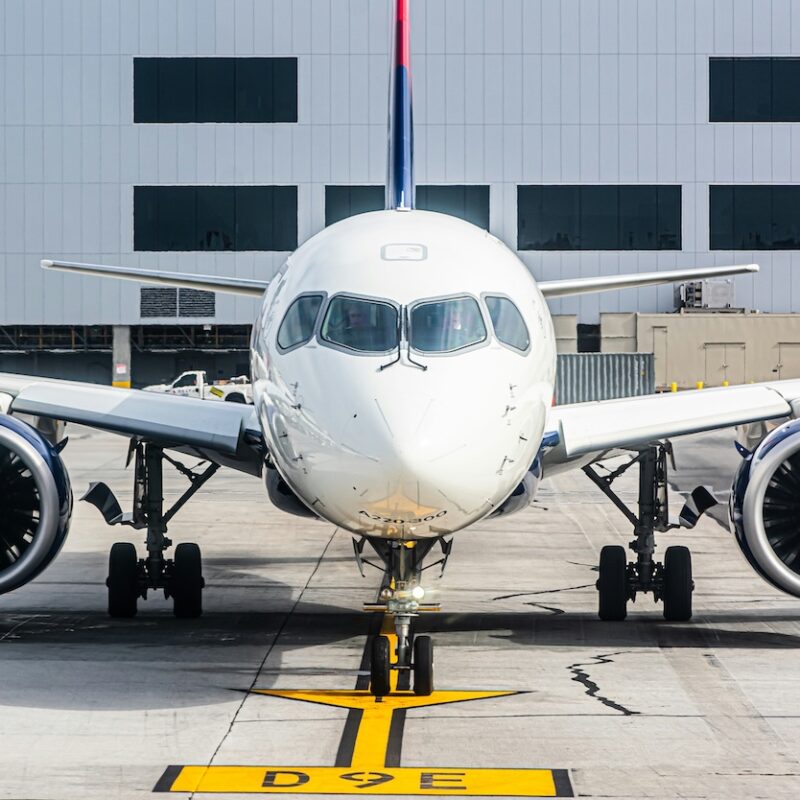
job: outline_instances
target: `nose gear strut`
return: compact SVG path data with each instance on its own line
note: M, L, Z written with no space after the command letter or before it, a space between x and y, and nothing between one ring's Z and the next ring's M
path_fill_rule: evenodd
M365 537L354 541L354 551L363 576L365 564L383 570L384 576L377 603L364 605L366 610L382 611L394 619L394 635L379 635L373 642L372 648L370 692L378 698L392 692L391 672L397 671L396 689L403 690L411 689L411 679L413 674L413 692L419 695L430 695L433 690L433 647L430 637L413 635L413 620L423 611L438 610L438 604L424 603L425 591L420 584L421 573L432 566L441 565L443 573L452 545L452 540L436 539L401 541ZM423 561L437 542L442 547L442 558L424 567ZM367 541L381 560L382 566L362 557L364 547Z

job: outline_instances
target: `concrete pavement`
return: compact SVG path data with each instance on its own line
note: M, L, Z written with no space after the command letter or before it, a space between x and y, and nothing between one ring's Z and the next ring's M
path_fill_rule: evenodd
M603 544L628 542L631 534L623 517L581 473L546 481L536 505L520 515L483 524L458 536L444 580L431 580L444 610L419 619L418 630L435 636L437 690L508 692L513 694L403 710L401 732L393 731L396 767L411 770L420 795L454 785L451 795L468 796L452 772L469 768L565 769L574 794L591 797L796 798L800 791L800 603L773 590L749 570L724 526L705 518L693 532L663 534L659 542L689 544L695 558L695 619L689 624L667 624L652 600L640 598L623 624L597 620L594 565ZM323 693L362 686L366 636L380 622L360 611L362 602L372 600L380 575L359 577L349 535L324 524L288 517L272 508L258 480L222 470L175 519L169 533L175 541L199 541L205 557L205 615L198 621L175 620L163 596L144 601L135 620L109 620L104 611L107 549L117 539L139 542L140 533L106 527L95 509L78 503L66 548L52 566L32 584L0 600L0 798L147 798L170 765L338 766L349 735L358 750L358 711L252 691L319 690ZM90 480L106 480L127 506L132 475L123 469L126 442L117 437L72 427L65 457L78 496ZM677 485L689 489L699 481L726 492L737 458L726 433L676 443ZM376 790L385 764L353 761L352 796ZM262 788L300 779L258 773ZM633 503L636 477L626 478L621 494ZM177 497L184 479L169 476L167 496Z

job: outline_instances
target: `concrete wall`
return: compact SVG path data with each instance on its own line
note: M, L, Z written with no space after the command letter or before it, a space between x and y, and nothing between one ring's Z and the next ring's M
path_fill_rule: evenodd
M271 278L285 253L137 253L133 251L133 186L137 184L297 184L300 241L323 228L325 183L384 183L390 1L374 0L5 0L0 6L0 288L0 324L139 324L137 285L41 273L37 265L42 256ZM708 248L708 184L800 182L800 126L788 124L708 124L708 60L710 55L800 55L800 15L787 0L417 0L412 8L417 174L420 183L477 183L491 186L491 230L513 247L516 242L516 190L519 183L669 183L683 186L681 252L525 252L522 259L541 279L759 260L766 268L757 276L737 279L737 303L774 312L800 311L800 252L710 252ZM133 125L133 56L268 55L295 55L299 60L299 123ZM671 310L672 288L652 288L556 301L553 310L595 324L601 312ZM252 322L255 302L222 294L217 299L216 323Z
M721 386L726 380L730 385L778 379L800 378L800 315L761 314L683 313L679 314L604 314L601 318L601 344L603 352L653 352L655 357L655 380L657 386L663 387L675 382L682 388L694 387L699 380L707 386Z

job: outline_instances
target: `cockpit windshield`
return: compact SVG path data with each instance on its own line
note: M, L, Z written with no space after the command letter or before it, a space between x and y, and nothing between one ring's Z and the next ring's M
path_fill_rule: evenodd
M417 351L429 353L443 353L455 351L484 341L487 337L487 332L479 306L476 300L470 297L461 297L415 304L410 312L409 339L411 347Z
M322 339L333 344L355 351L367 353L387 353L399 346L398 310L389 303L340 295L330 300L320 333Z

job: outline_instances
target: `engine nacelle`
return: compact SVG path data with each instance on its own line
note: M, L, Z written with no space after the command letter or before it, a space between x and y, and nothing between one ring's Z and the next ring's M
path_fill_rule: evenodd
M754 451L744 459L734 479L730 500L730 516L732 528L740 548L750 564L765 580L778 589L795 596L800 596L800 420L793 420L782 425L767 435Z
M66 538L72 511L72 494L68 475L57 449L43 438L34 428L8 415L0 414L0 593L9 592L25 584L42 572L58 553Z
M542 475L541 458L538 454L532 466L525 474L522 481L502 504L489 514L487 518L493 518L510 515L528 508L534 500Z
M275 468L267 467L264 472L265 483L270 500L280 510L295 516L314 519L319 519L297 496Z

